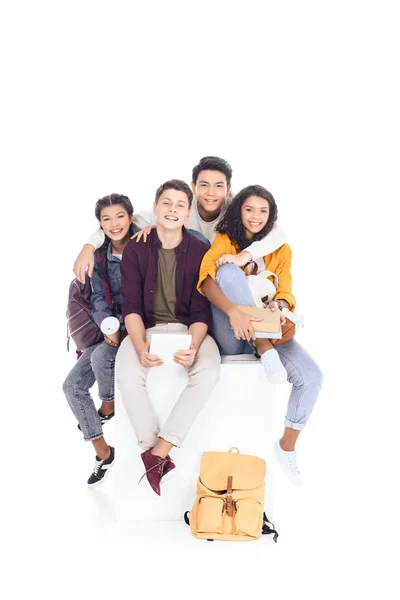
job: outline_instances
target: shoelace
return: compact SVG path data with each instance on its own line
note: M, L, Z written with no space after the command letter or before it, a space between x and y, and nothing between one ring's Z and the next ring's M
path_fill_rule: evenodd
M104 462L104 460L100 460L99 462L96 458L93 473L96 477L100 469Z
M154 469L157 469L161 477L162 477L165 466L168 460L167 458L163 459L163 460L146 470L139 480L138 485L147 474L148 473Z
M290 473L291 471L292 475L300 475L300 473L297 467L297 463L295 458L292 465L292 456L290 455L289 454L288 458Z

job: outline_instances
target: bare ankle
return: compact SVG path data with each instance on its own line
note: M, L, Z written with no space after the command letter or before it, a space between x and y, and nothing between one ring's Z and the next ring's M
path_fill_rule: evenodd
M267 351L273 348L273 346L270 340L266 338L258 338L255 340L255 344L257 348L258 353L261 355Z
M106 416L107 416L113 413L114 411L114 401L103 401L101 406L100 409L101 413Z
M294 451L295 445L293 442L286 441L281 439L279 442L280 446L282 450L287 452L290 451Z
M110 457L111 451L109 445L107 449L108 450L97 450L96 452L96 456L102 460L106 460Z

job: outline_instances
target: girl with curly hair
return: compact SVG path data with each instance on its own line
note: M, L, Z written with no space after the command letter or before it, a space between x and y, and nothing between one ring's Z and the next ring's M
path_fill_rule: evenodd
M294 340L274 346L269 339L256 337L252 321L256 320L244 313L238 306L257 306L249 285L249 276L254 263L246 263L246 248L254 242L263 239L272 229L277 219L277 206L272 194L262 186L253 185L245 188L236 195L216 229L217 235L201 264L198 288L211 303L213 319L213 334L220 346L222 355L250 354L254 352L260 357L267 379L274 383L283 383L287 381L292 384L285 421L285 428L281 439L275 443L275 454L285 474L291 482L300 485L302 481L297 465L295 446L298 436L306 424L315 404L322 382L322 372L306 351ZM291 264L292 254L290 246L285 243L272 253L263 257L262 266L267 271L268 279L276 282L276 289L269 299L266 310L276 311L285 308L294 311L296 302L292 292ZM286 321L281 314L282 325ZM248 252L247 261L252 259Z

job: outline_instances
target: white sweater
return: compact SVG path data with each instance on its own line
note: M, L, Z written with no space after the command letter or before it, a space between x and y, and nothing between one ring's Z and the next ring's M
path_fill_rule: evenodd
M272 253L286 242L286 236L283 230L279 225L275 225L272 231L260 241L254 242L245 249L252 255L252 259L255 260ZM192 205L190 217L185 224L186 228L196 230L200 232L212 243L216 235L215 227L221 219L231 201L231 198L227 198L218 217L213 221L207 222L202 219L198 211L196 196L194 197ZM136 226L141 229L149 225L156 225L157 221L156 217L152 211L143 211L134 215L133 221ZM105 237L102 229L98 228L91 236L87 243L92 245L97 249L103 244Z

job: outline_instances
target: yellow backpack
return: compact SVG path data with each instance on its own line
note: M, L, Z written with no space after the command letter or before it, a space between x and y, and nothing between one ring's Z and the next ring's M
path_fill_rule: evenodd
M186 512L184 516L185 522L190 525L192 533L195 537L210 540L248 541L257 539L263 534L274 533L274 539L276 543L278 535L273 524L269 522L264 512L264 494L266 466L265 460L259 457L241 454L237 448L232 448L227 452L204 452L201 459L200 474L197 483L196 499L190 513Z

